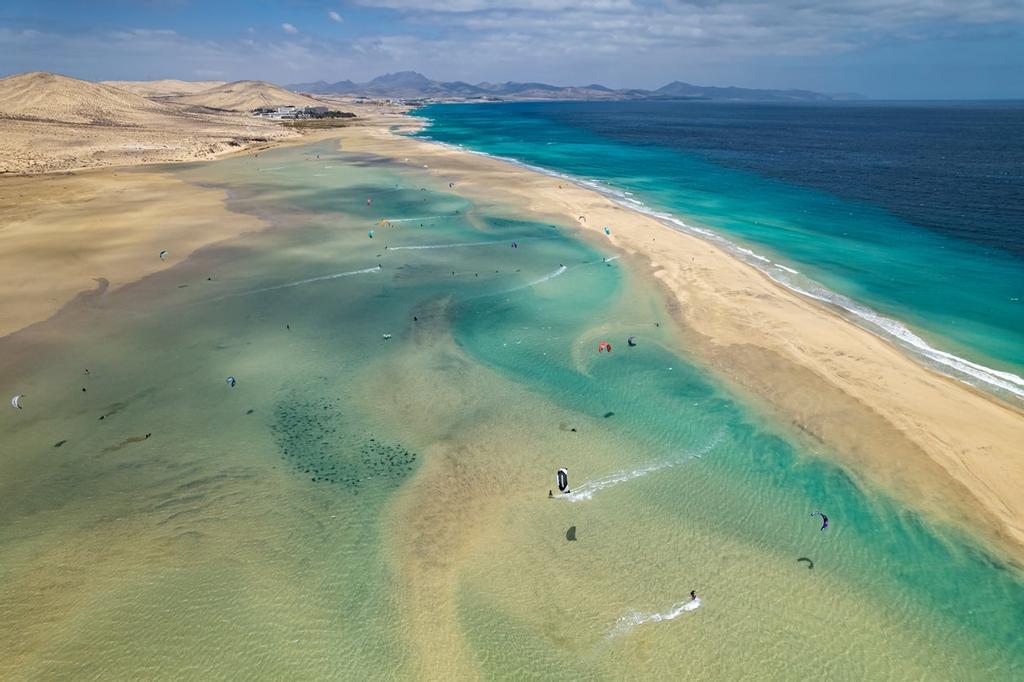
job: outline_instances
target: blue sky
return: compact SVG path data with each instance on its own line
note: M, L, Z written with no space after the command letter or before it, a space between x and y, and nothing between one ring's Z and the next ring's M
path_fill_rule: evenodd
M0 6L0 75L41 69L88 79L264 79L284 84L314 80L366 80L389 71L416 70L438 80L538 80L560 84L602 83L614 87L658 87L675 79L701 84L758 87L796 87L831 92L858 92L877 98L1024 98L1024 0L394 0L318 2L311 0L96 0L77 2L50 0L5 0Z

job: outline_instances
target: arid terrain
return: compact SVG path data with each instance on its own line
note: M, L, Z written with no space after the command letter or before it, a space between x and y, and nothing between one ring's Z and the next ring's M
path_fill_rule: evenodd
M203 160L255 145L296 137L298 133L270 120L258 119L240 111L224 111L235 108L245 110L261 106L292 103L303 106L322 104L316 100L291 94L267 83L248 81L214 88L208 96L203 93L175 98L157 97L150 99L137 93L142 91L157 92L182 86L133 83L130 90L42 72L32 72L0 79L0 174L32 174L94 167ZM296 101L283 102L281 92Z

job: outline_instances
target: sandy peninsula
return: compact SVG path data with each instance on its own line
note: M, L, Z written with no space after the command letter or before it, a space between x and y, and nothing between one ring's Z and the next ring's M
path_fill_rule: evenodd
M785 420L842 462L851 474L882 487L922 513L962 527L1008 559L1024 565L1024 412L928 369L883 340L846 321L825 306L795 294L711 244L672 229L650 217L623 208L598 193L511 164L396 134L419 123L384 107L345 106L361 115L350 127L318 132L318 137L337 137L345 150L373 154L422 167L456 184L456 191L473 198L502 202L568 223L587 216L581 227L620 251L637 272L656 278L679 325L681 350L700 359L760 409ZM0 334L7 334L49 317L80 293L128 283L184 258L201 246L261 227L259 219L227 212L222 191L189 186L164 169L105 169L80 174L0 179L0 302ZM13 135L2 143L28 154L26 139ZM288 144L304 140L287 131L269 139ZM157 256L170 242L175 245L165 262ZM147 157L127 156L125 163L142 164ZM602 224L614 226L610 238L599 231Z
M456 191L480 199L507 202L566 222L588 217L581 225L597 239L607 240L638 267L659 281L680 328L683 347L707 363L758 407L780 417L840 459L854 476L875 483L926 515L961 526L1011 561L1024 564L1024 414L1020 409L928 369L883 340L849 322L820 303L799 296L711 244L671 228L647 216L624 208L593 191L501 161L394 134L394 130L419 125L414 119L393 116L378 118L378 124L357 126L342 132L343 148L414 164L456 183ZM602 225L615 226L609 238L599 231Z

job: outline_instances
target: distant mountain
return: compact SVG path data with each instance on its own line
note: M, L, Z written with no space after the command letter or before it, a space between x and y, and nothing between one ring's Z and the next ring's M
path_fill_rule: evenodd
M663 96L720 100L767 101L830 101L831 97L824 94L803 90L788 90L754 89L731 87L699 86L679 81L675 81L658 89L655 93Z
M366 83L355 83L349 80L330 83L321 80L313 83L301 83L285 86L290 91L317 94L334 94L406 99L572 100L697 99L748 101L827 101L835 99L855 99L857 95L829 95L803 90L778 90L729 87L699 86L677 81L653 91L638 89L612 89L599 84L580 86L557 86L538 82L470 83L434 81L412 70L382 75Z

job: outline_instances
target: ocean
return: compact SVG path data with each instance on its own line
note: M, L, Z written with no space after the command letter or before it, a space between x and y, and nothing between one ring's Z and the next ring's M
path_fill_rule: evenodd
M732 252L786 285L837 306L854 321L904 347L928 365L1014 401L1024 398L1024 157L1024 103L914 103L746 104L684 102L536 103L433 105L414 112L431 123L421 136L565 174L601 189L626 205L656 214L684 229L726 245Z
M0 341L8 381L29 397L23 410L4 411L0 492L0 677L346 679L445 678L833 678L1017 679L1024 673L1024 582L960 530L934 524L836 465L828 452L754 410L681 351L656 286L570 224L546 222L513 206L469 201L430 172L322 143L167 169L192 184L228 189L231 210L263 216L268 228L202 249L180 264ZM548 500L559 467L568 468L572 493ZM829 514L831 527L823 533L815 510ZM613 353L595 352L601 340L613 342ZM718 168L703 159L690 172ZM589 144L613 144L588 132Z

